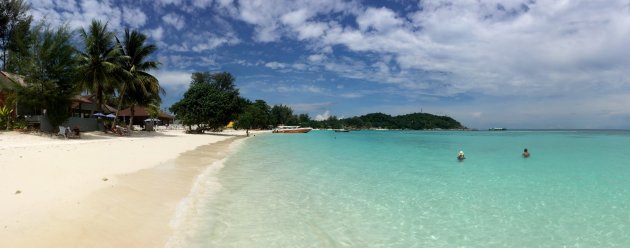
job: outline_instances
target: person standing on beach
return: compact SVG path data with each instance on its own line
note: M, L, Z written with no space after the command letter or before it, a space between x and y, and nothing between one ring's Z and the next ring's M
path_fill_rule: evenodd
M522 154L523 157L526 158L530 156L530 155L527 148L525 148L523 153Z

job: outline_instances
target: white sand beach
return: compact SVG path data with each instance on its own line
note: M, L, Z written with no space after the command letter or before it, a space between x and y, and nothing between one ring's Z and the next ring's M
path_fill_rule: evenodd
M145 136L117 137L94 133L83 134L81 139L72 140L12 132L0 132L0 247L163 247L172 232L169 225L177 205L189 192L195 179L209 164L226 156L230 143L236 139L233 135L243 135L245 132L232 132L227 135L186 135L181 130L157 132ZM204 145L209 145L203 149L194 149Z

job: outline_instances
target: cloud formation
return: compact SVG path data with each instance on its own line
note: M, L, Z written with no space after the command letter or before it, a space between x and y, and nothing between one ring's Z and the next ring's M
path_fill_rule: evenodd
M630 95L630 48L630 5L626 0L596 1L515 0L470 0L382 1L378 2L325 0L164 0L135 2L119 0L30 0L35 18L56 25L67 23L73 28L86 27L91 19L105 19L116 31L128 26L146 31L161 47L158 57L164 59L164 75L174 75L166 72L216 69L233 70L243 74L247 85L266 81L269 94L293 93L306 99L310 96L327 97L326 101L359 101L363 104L379 104L397 109L417 109L418 105L436 106L442 104L439 111L460 115L470 121L501 120L501 115L493 115L492 106L500 102L514 111L527 105L529 98L540 111L530 113L530 117L550 117L581 101L588 101L581 114L590 118L612 118L616 120L630 114L621 110L616 103L608 104L599 99L612 99L622 104L621 96ZM356 109L344 115L352 115L362 112ZM540 102L558 108L545 108ZM373 102L366 102L369 94ZM349 87L336 88L337 84Z

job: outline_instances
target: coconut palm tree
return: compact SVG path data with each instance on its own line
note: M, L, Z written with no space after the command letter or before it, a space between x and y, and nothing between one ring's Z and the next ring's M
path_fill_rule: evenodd
M160 102L160 93L164 95L164 90L160 87L158 79L147 72L151 70L157 69L160 63L156 61L147 61L148 57L158 49L154 44L145 44L147 36L139 32L126 29L123 42L117 41L122 48L123 54L129 58L123 66L125 70L129 73L129 77L123 81L119 91L119 101L118 108L121 108L123 101L130 105L131 114L130 119L130 126L133 124L134 110L135 105L147 105L153 102Z
M107 26L99 21L93 20L88 30L81 29L80 34L86 49L79 54L78 81L82 88L96 95L97 106L96 107L97 111L102 111L104 94L113 94L115 90L125 78L129 77L128 72L121 67L129 58L124 56L120 46L114 42L114 33L108 31Z

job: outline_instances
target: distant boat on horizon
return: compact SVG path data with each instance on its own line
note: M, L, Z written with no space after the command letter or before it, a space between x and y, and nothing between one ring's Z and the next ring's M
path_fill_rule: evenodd
M508 129L504 128L500 128L497 127L488 129L490 131L505 131Z
M291 126L279 126L271 132L276 133L307 133L311 131L313 129L309 127Z

